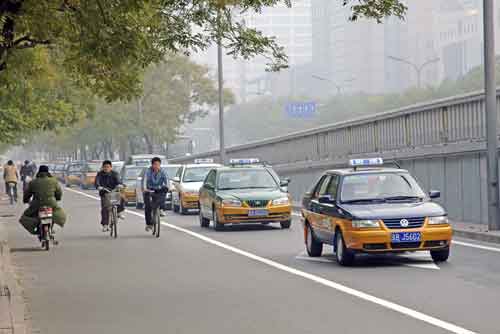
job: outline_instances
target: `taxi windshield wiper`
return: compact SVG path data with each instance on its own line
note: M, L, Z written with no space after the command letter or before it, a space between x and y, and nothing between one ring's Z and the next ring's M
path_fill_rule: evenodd
M371 202L384 203L385 201L385 199L381 198L367 198L365 199L359 199L345 200L341 202L345 204L366 203L373 203Z
M389 201L392 200L422 200L423 198L419 196L408 196L405 195L401 196L397 196L385 197L384 199Z

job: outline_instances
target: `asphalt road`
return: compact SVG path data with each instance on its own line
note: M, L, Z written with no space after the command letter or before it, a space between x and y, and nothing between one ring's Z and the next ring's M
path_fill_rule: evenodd
M120 227L118 240L113 240L100 232L98 224L98 201L73 191L65 191L64 207L69 215L69 221L63 233L58 234L62 244L48 253L37 250L38 243L16 224L9 224L8 228L14 263L20 267L31 311L33 325L41 334L114 333L279 333L318 333L322 332L349 333L500 333L500 324L497 318L500 302L500 246L488 245L493 249L481 249L455 244L449 263L436 266L427 254L395 256L361 257L356 267L346 268L336 265L329 248L322 258L311 260L305 255L300 224L297 218L289 231L269 226L234 227L222 232L200 228L196 215L184 216L169 213L160 240L145 233L140 211L131 210Z

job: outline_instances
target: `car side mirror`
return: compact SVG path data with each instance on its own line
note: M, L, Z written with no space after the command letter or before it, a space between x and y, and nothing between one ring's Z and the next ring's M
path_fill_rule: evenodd
M291 178L283 178L285 179L281 179L280 182L280 186L283 187L287 187L289 184L291 180L289 179Z
M440 198L441 194L440 191L436 190L432 190L430 191L429 192L429 196L431 199L435 199Z
M210 184L208 184L208 183L204 185L205 188L211 190L215 189L214 188L214 186Z
M334 201L330 195L323 195L318 198L318 202L322 204L334 204Z
M173 180L175 182L180 182L180 177L177 176L173 177L172 181Z

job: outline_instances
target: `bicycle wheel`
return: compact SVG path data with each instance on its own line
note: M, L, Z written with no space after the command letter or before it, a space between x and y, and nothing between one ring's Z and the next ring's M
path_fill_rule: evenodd
M152 234L153 236L156 235L157 224L156 223L157 218L158 214L157 213L157 209L153 209L152 212L152 219L153 225Z
M161 221L159 213L159 209L156 209L156 215L155 226L156 238L159 238L160 236L160 227Z
M111 219L110 226L110 236L115 238L116 240L117 236L117 208L114 206L113 206Z

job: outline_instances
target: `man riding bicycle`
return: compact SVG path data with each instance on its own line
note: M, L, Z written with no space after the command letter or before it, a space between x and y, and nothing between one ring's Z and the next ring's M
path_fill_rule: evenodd
M109 223L111 203L109 196L109 191L112 191L118 188L121 184L119 175L116 171L112 170L112 164L110 160L105 160L102 164L102 169L98 173L95 179L95 186L98 190L101 201L101 219L102 231L105 232L109 231ZM122 200L117 210L119 218L124 219L123 211L125 210L124 201Z
M4 167L4 173L3 175L5 183L5 190L8 195L9 193L9 188L13 186L14 201L18 202L17 201L17 184L19 179L19 175L16 167L13 161L11 160L10 159Z
M37 171L33 169L33 165L31 165L29 160L25 160L23 165L20 170L21 180L23 184L23 191L27 190L26 189L27 183L26 185L27 177L28 177L32 179L36 172Z
M161 159L158 157L154 157L151 161L151 165L145 173L146 183L146 188L143 193L146 227L146 231L151 231L153 226L152 217L153 209L161 205L162 201L165 202L166 198L166 194L168 191L168 177L165 172L161 168Z

